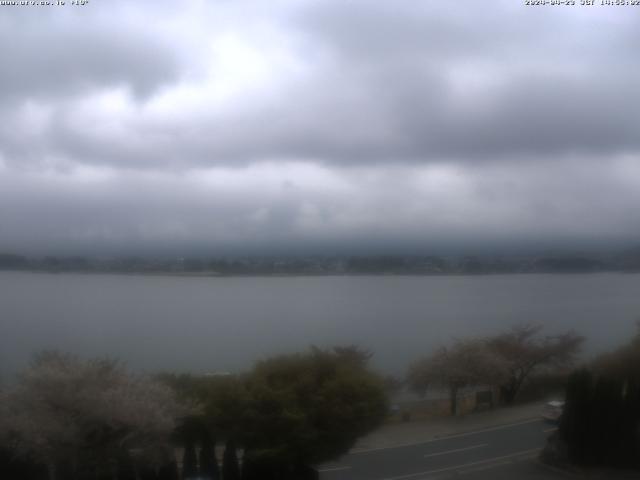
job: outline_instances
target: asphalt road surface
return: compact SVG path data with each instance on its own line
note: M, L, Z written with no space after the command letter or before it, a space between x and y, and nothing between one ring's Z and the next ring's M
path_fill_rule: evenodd
M429 480L439 478L457 477L471 480L498 479L534 479L557 478L556 474L538 464L535 460L544 445L549 434L554 430L553 426L540 420L529 420L508 425L492 427L415 444L368 450L347 455L338 462L319 466L321 480Z

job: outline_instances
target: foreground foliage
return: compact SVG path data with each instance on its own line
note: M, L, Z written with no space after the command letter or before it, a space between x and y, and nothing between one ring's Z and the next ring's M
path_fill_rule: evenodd
M379 425L387 414L388 408L383 380L367 368L371 354L352 346L325 350L314 348L305 353L279 356L259 362L248 374L217 376L162 375L154 379L129 374L115 361L102 359L84 360L58 353L45 353L37 356L13 389L2 397L0 403L0 477L18 480L44 479L57 480L176 480L178 474L174 447L180 447L183 479L205 477L229 480L271 479L298 480L317 478L313 465L333 459L347 452L358 438ZM218 464L215 451L216 440L225 444L222 466Z
M84 360L54 352L47 352L37 356L20 378L16 387L4 395L0 404L0 440L8 454L18 462L23 459L46 466L49 479L116 478L134 462L130 452L135 452L136 468L158 469L171 461L168 439L179 420L188 410L177 401L173 392L165 386L148 378L130 375L115 361L102 359Z
M247 426L243 440L245 448L253 460L275 462L292 468L331 460L347 452L359 437L369 432L380 424L388 410L382 379L367 370L361 358L352 351L326 351L314 349L310 353L280 356L259 363L247 379L249 400L245 422Z
M222 471L223 478L236 479L240 475L236 447L244 448L241 477L246 480L275 478L299 480L316 477L312 465L333 459L347 452L358 438L379 425L386 416L388 409L384 380L370 371L367 365L371 354L352 345L328 350L313 348L305 353L277 356L258 363L253 370L242 376L215 376L161 375L162 380L176 390L182 398L198 402L201 406L201 413L186 420L178 430L176 438L183 444L203 444L205 438L215 438L225 443Z
M589 369L584 368L575 372L570 376L567 387L565 410L561 420L558 441L566 452L569 461L575 464L640 468L640 331L629 344L618 350L602 357Z

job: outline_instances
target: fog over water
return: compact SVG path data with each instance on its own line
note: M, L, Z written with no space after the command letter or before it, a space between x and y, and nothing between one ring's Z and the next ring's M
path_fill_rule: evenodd
M456 336L493 334L521 321L541 323L549 335L570 328L586 336L585 354L590 355L618 345L634 332L634 321L640 317L639 274L440 276L251 277L190 277L84 274L47 274L0 272L0 371L5 379L27 364L30 354L41 349L59 349L83 356L112 356L125 360L130 367L140 371L172 370L201 372L214 371L239 371L249 367L255 360L277 353L301 350L312 344L323 346L354 343L374 351L374 366L387 373L402 374L413 359Z

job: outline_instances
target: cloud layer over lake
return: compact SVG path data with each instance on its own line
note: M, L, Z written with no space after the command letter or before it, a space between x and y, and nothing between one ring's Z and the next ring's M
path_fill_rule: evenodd
M83 7L1 7L0 98L0 249L24 252L199 251L297 249L416 248L522 243L632 243L640 233L640 65L636 59L640 32L640 7L528 7L513 1L490 2L240 1L93 2Z

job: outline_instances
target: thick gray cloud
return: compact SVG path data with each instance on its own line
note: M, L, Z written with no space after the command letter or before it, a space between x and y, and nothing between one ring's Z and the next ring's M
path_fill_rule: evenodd
M42 143L50 153L80 162L148 167L232 164L277 157L292 160L311 157L330 164L400 161L468 160L557 155L567 153L620 153L639 149L637 132L640 70L634 60L640 21L621 12L611 18L611 11L537 11L505 2L489 7L468 1L451 6L348 2L275 3L275 12L249 15L245 29L239 23L254 4L242 2L234 8L216 3L193 10L193 34L177 38L170 21L176 10L152 10L144 4L136 11L119 9L121 17L90 12L87 19L50 16L43 28L30 18L4 31L3 43L15 42L16 47L5 51L2 93L23 99L126 87L134 96L126 101L135 104L135 96L145 95L147 104L128 116L112 115L121 128L79 128L78 123L97 121L74 104L55 102L49 121L27 147L15 141L8 153L23 162L35 143ZM221 105L205 94L220 88L216 79L225 75L230 62L220 61L223 51L213 52L218 44L240 63L262 63L253 79L241 78L242 86ZM193 113L181 117L145 115L144 110L153 110L152 92L163 84L176 92L173 109ZM179 91L190 87L202 97L202 104L181 106ZM189 71L212 69L210 78L185 78ZM146 10L151 21L141 25L121 18L143 21Z
M636 88L640 75L632 45L637 38L640 25L637 16L625 16L625 12L589 11L536 11L511 2L494 3L492 7L471 2L457 2L456 6L428 3L420 5L379 3L373 6L366 2L328 2L304 13L302 24L317 42L325 46L333 57L334 67L369 89L371 102L384 105L389 127L398 134L391 150L398 155L425 162L443 157L462 159L544 156L567 153L622 152L638 149L638 112L635 106L640 99ZM381 148L381 155L389 156L390 152Z
M536 239L632 240L640 231L635 212L640 188L639 67L636 61L640 22L634 8L528 8L517 2L384 2L307 0L263 2L96 2L81 8L4 7L0 24L0 41L7 46L0 54L0 111L5 127L0 130L0 249L112 249L150 245L183 248L306 244L357 245L365 239L377 244L426 245L458 241L532 241Z
M0 42L5 47L0 54L2 73L0 80L0 102L14 106L28 100L54 101L62 97L76 96L89 93L94 90L111 86L122 86L130 89L135 96L148 96L161 85L178 80L179 72L179 59L170 39L156 34L150 26L122 19L114 12L126 13L114 3L115 11L106 16L102 7L95 13L79 7L73 11L65 7L50 8L43 12L33 7L4 7L0 21Z
M2 248L37 253L46 249L67 253L167 251L171 253L194 252L290 251L363 251L393 249L456 251L512 244L533 249L572 242L579 246L630 242L637 237L639 225L636 206L640 203L640 169L633 158L619 158L612 162L592 160L585 169L582 160L566 159L552 169L536 164L495 165L472 169L445 165L429 166L373 166L336 169L312 164L260 164L249 167L184 174L132 172L122 175L99 170L76 173L6 173L0 176L0 234Z

